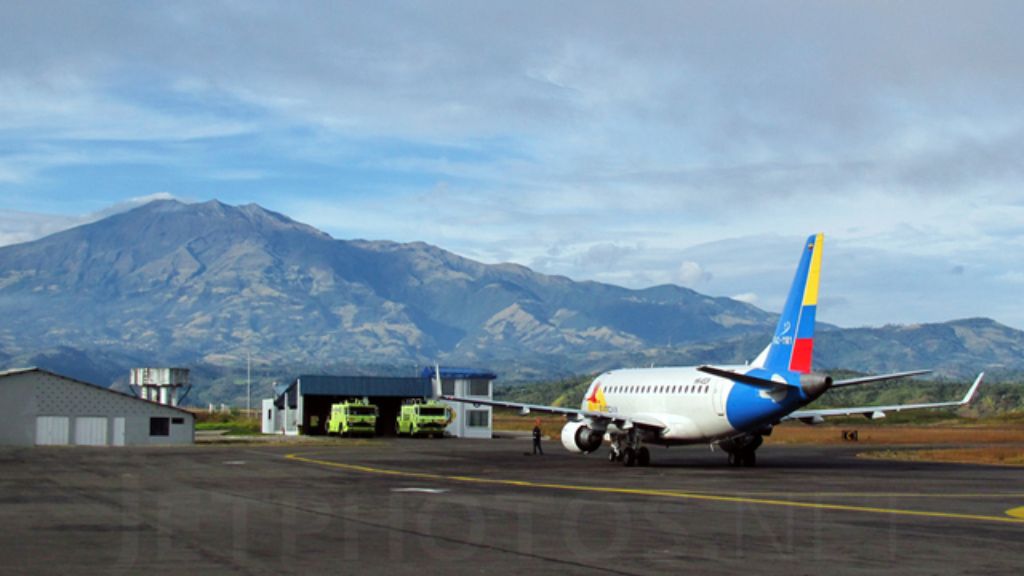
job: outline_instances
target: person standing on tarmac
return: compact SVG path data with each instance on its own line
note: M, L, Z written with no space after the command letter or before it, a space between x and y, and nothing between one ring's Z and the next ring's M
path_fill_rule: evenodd
M538 454L543 455L543 450L541 445L541 441L542 433L540 426L540 421L538 418L535 422L535 426L533 429L533 456Z

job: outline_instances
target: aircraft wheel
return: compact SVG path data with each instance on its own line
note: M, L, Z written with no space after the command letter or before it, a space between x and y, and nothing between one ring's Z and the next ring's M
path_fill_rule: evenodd
M608 461L613 463L616 462L617 458L615 451L610 449L608 455Z
M648 466L650 463L650 452L648 448L644 446L639 448L637 455L637 464L640 466Z
M745 456L743 460L743 465L746 467L752 467L756 466L756 452L750 450Z
M728 461L731 466L741 466L741 459L738 453L729 452L728 455Z
M634 466L637 460L637 456L636 451L632 448L626 448L624 452L624 456L623 460L625 466L630 467Z

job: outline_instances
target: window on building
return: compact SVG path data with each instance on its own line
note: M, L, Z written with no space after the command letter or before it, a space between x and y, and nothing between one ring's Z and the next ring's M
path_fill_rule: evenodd
M442 384L441 387L443 395L455 395L455 382L452 380L442 380Z
M184 418L180 417L174 417L172 420L172 424L177 425L183 425L184 423Z
M471 380L469 384L469 396L489 396L490 388L490 382L483 380Z
M150 417L150 436L169 436L170 432L170 418L164 417Z
M467 413L467 427L489 427L489 411L483 410L469 410Z

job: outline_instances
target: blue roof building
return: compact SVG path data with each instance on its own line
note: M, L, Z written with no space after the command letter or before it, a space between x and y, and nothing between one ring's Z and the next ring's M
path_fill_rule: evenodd
M306 434L323 434L333 404L347 400L365 398L378 407L378 434L393 434L395 420L403 403L410 400L428 398L433 395L434 367L427 367L416 377L346 376L328 375L301 375L290 383L275 386L273 398L263 400L263 433ZM441 367L440 371L443 393L464 396L492 397L492 382L498 376L489 370ZM446 432L453 436L487 438L491 436L491 412L489 407L452 403L454 418Z

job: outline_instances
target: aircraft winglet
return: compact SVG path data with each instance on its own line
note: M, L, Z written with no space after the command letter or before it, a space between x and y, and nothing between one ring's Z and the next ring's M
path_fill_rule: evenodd
M981 383L984 376L984 372L981 372L965 395L963 399L959 404L964 405L968 404L973 400L977 393L979 387Z
M439 364L435 364L434 378L432 380L432 399L439 399L442 395L442 387Z

